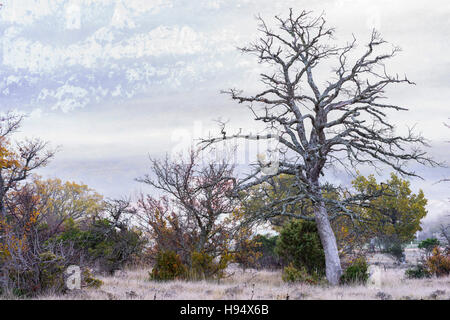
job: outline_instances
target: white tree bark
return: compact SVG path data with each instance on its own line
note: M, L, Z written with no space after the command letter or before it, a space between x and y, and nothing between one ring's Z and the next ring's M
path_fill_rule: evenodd
M332 229L324 203L322 201L315 209L315 219L318 230L323 248L325 256L326 268L326 275L327 279L331 285L338 285L340 277L342 274L342 270L338 250L336 239L335 235Z

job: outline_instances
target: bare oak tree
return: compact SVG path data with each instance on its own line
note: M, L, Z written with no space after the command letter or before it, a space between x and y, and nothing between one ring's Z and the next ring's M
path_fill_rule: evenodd
M261 64L267 65L271 72L261 74L261 81L265 89L255 95L243 95L242 91L234 89L225 92L239 103L247 103L256 120L265 123L268 129L275 129L280 133L254 136L239 133L201 140L204 147L230 138L259 139L278 139L281 147L278 175L285 174L295 178L296 194L286 194L283 199L278 199L279 215L293 216L287 209L293 204L307 199L313 203L313 213L320 235L326 258L326 275L329 282L334 285L338 284L342 271L335 236L331 227L326 204L330 200L323 196L324 185L320 181L325 169L333 165L341 165L350 171L360 164L376 166L381 164L392 168L403 175L418 176L407 169L406 164L411 160L424 164L436 164L419 148L425 145L424 139L410 130L406 136L395 135L394 124L389 123L388 110L400 111L406 108L386 102L385 89L394 84L414 84L405 77L388 75L384 62L395 56L399 48L393 47L386 51L386 42L374 30L364 51L357 59L352 58L356 50L356 38L342 47L330 44L335 30L327 27L323 16L313 17L307 12L301 12L297 17L291 9L287 18L275 17L279 30L274 31L259 17L261 38L240 50L244 53L255 55ZM236 191L273 181L275 175L262 173L264 167L260 166L252 174L238 181ZM331 62L336 64L324 83L318 81L319 67L327 67ZM345 206L334 201L333 205L341 208L342 212L351 214Z

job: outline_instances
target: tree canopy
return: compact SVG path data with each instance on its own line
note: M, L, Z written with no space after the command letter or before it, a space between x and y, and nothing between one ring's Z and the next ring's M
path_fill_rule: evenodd
M359 176L353 181L353 185L357 191L370 195L384 190L382 195L371 200L368 207L363 210L362 216L370 226L370 232L376 237L383 239L394 238L402 243L408 242L414 239L416 232L422 230L420 225L421 221L427 214L426 207L427 201L421 189L417 194L413 193L410 187L410 182L397 176L395 173L391 173L391 178L384 183L378 183L373 175L367 177Z

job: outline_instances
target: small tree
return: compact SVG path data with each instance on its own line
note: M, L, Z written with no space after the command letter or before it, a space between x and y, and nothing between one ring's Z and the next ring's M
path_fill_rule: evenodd
M446 242L447 250L450 254L450 224L448 221L447 223L441 224L440 227L440 234L441 236L444 240ZM450 178L446 178L440 181L441 182L450 182ZM444 123L444 127L445 126L448 128L450 128L450 124L446 123ZM446 141L449 142L450 142L450 141Z
M99 215L105 207L108 202L104 202L102 196L86 185L73 182L62 182L61 179L51 179L43 180L35 177L34 181L35 191L40 200L38 206L40 214L39 219L40 227L46 230L48 238L61 232L65 222L71 219L75 221L89 220Z
M428 257L432 252L434 248L439 246L440 244L439 240L435 238L427 238L419 243L418 248L421 249L425 250L426 256Z
M238 209L238 202L230 197L234 179L233 166L229 165L225 160L201 164L199 154L191 150L187 159L181 157L171 162L168 158L161 160L151 159L151 173L137 180L149 185L164 194L159 200L149 195L140 197L136 211L137 217L142 228L150 235L155 253L172 251L179 255L183 263L191 269L195 266L207 266L206 274L211 274L210 270L217 270L218 275L221 270L217 266L225 266L231 259L235 242L238 238L239 215L232 216ZM213 262L218 264L212 267Z
M40 232L38 219L40 215L39 206L40 198L33 186L26 182L33 170L45 166L54 155L54 151L49 150L46 143L38 139L13 142L11 138L20 127L23 116L8 112L0 115L0 289L4 292L13 292L17 294L31 294L42 291L51 287L53 282L39 277L45 272L44 267L52 265L52 273L56 275L56 270L67 262L66 255L71 255L57 246L44 246L44 239ZM52 255L45 254L48 250ZM57 291L62 286L58 286Z
M353 181L353 185L357 191L370 195L379 193L382 189L384 194L373 199L368 203L368 207L363 209L362 214L368 226L367 232L378 239L383 245L387 246L391 245L400 246L415 239L415 233L421 230L421 221L427 214L426 207L427 201L422 190L415 195L410 188L410 182L400 178L392 172L391 179L383 183L377 183L373 175L367 177L359 176Z
M67 248L57 243L46 243L47 238L42 235L38 221L40 213L37 209L40 201L32 185L25 185L20 188L8 193L6 217L0 217L0 294L24 295L29 296L51 290L58 292L64 291L63 270L68 266L72 253L71 248Z

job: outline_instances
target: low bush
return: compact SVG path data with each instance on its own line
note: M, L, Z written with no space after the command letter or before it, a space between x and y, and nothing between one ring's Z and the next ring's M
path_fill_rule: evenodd
M178 279L191 280L220 279L225 275L225 270L234 257L230 254L223 254L218 259L204 252L192 252L190 256L191 261L190 265L185 264L177 253L173 251L159 251L156 255L154 266L150 275L151 280L165 281Z
M98 219L86 226L82 227L71 220L67 221L64 232L49 241L73 245L74 249L78 251L81 256L82 254L90 265L96 264L101 270L112 274L116 270L122 269L125 265L133 261L134 257L143 251L144 241L139 232L133 230L123 224L118 225L107 219Z
M238 263L244 272L249 268L257 268L258 264L258 260L262 257L262 253L260 251L262 244L263 243L259 242L257 237L251 237L251 230L246 228L242 228L235 237L235 244L233 252L233 262Z
M441 252L442 251L438 248L440 247L435 247L432 252L431 256L427 258L426 262L426 266L430 274L434 275L438 277L446 276L450 274L450 254Z
M172 251L163 251L157 253L156 262L150 274L150 280L165 281L179 279L185 279L187 274L187 267L183 264L179 255Z
M223 277L225 273L225 270L232 259L232 256L227 254L223 254L218 261L215 261L214 257L203 252L198 252L194 251L191 255L191 262L192 264L187 277L191 280L208 279L212 279L214 278L219 279Z
M103 285L103 281L99 279L95 278L92 272L89 268L85 268L82 273L82 285L83 287L92 288L98 289L99 288Z
M387 241L389 242L385 242L385 247L384 252L388 254L397 260L397 261L402 262L405 260L404 248L402 244L400 242L396 241Z
M325 257L317 228L315 223L310 221L295 220L285 224L280 234L276 247L276 252L283 260L292 265L299 270L305 268L308 273L321 275L325 274Z
M2 287L3 294L8 294L21 297L30 297L45 293L64 293L66 290L64 272L67 266L65 259L61 256L49 251L45 251L34 255L26 253L20 256L21 260L17 261L7 261L2 267L3 276Z
M319 279L318 277L313 275L309 274L305 267L300 268L300 269L295 267L291 262L288 266L283 269L282 277L282 281L292 283L297 282L309 284L313 285L318 283Z
M405 272L405 274L406 278L411 279L420 279L427 278L431 277L431 275L426 267L427 266L421 263L419 264L407 269Z
M277 235L272 236L266 235L257 235L254 239L260 244L256 249L259 255L254 266L255 268L274 269L279 269L283 267L283 263L282 260L276 251L277 241L280 237Z
M345 269L340 279L340 284L354 284L356 283L361 284L365 284L369 278L368 265L366 259L363 257L359 257L352 261L351 261L349 266Z
M66 268L63 258L49 251L40 254L40 262L38 266L39 278L39 282L40 288L43 292L50 289L57 292L61 292L65 290L64 272Z

